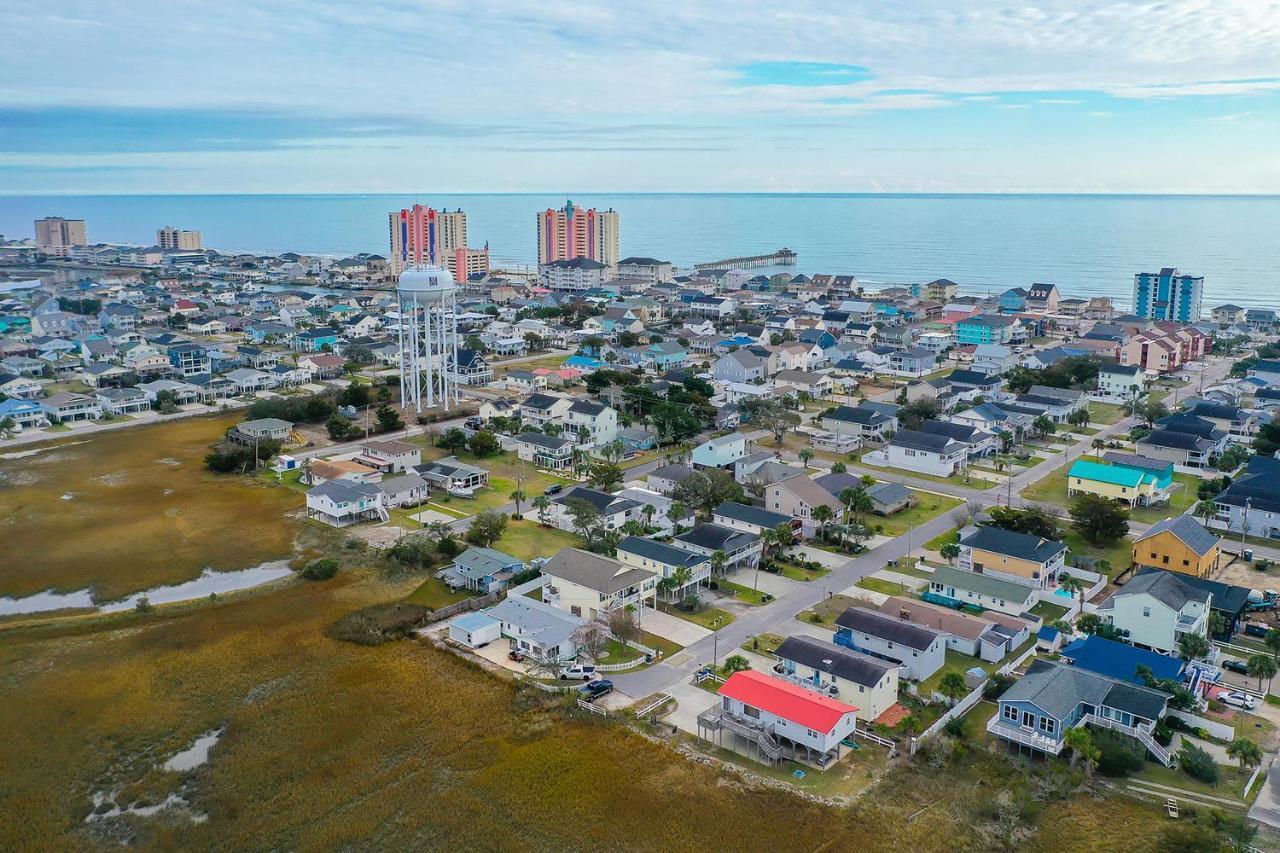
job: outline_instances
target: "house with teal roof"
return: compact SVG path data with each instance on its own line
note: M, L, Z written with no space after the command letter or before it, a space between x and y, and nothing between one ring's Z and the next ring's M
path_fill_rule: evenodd
M1079 494L1092 494L1121 501L1132 507L1164 504L1168 502L1173 481L1173 465L1159 460L1151 460L1148 465L1093 461L1079 458L1069 470L1067 477L1067 489L1069 497Z

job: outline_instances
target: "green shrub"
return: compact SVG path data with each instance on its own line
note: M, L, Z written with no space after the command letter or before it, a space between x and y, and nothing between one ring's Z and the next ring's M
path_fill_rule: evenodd
M983 695L985 699L993 701L1003 694L1015 682L1011 676L1003 674L996 674L989 679L983 690Z
M330 579L337 574L339 567L338 561L331 558L322 558L312 562L303 569L300 574L305 579L318 581Z
M1180 768L1194 779L1210 784L1215 784L1218 780L1218 767L1212 756L1208 752L1193 744L1185 741L1177 756Z
M966 729L963 720L958 717L954 717L944 724L943 731L948 735L958 739L963 739L966 734Z
M376 605L351 613L329 626L325 633L333 639L369 646L380 645L391 640L410 636L417 627L421 626L432 612L431 608L402 602Z
M1100 757L1097 766L1099 772L1104 775L1115 778L1123 777L1142 769L1145 762L1145 748L1132 739L1122 734L1108 730L1091 729L1091 734L1094 744L1100 750Z
M450 536L439 541L436 547L437 552L447 560L451 560L463 551L462 544Z
M1173 730L1163 719L1157 722L1153 732L1153 738L1162 746L1166 747L1171 743L1173 735Z

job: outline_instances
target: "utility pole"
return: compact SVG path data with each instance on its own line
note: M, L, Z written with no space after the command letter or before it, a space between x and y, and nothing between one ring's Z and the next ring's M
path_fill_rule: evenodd
M1244 554L1247 529L1248 514L1251 507L1251 498L1246 498L1242 522L1241 536L1240 559L1244 560Z

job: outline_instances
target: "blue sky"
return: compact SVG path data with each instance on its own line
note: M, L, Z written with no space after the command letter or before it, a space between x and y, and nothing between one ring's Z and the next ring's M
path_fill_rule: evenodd
M112 8L80 0L41 5L0 0L7 44L0 56L0 192L760 191L1280 193L1280 50L1280 1L1038 2L849 0L765 5L732 0L687 0L682 4L491 0L375 0L359 3L283 0L268 4L133 1Z

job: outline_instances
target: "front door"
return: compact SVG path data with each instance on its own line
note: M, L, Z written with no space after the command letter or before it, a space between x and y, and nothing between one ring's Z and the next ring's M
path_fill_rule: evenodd
M1023 711L1022 714L1022 726L1028 728L1034 728L1035 717L1031 712Z

